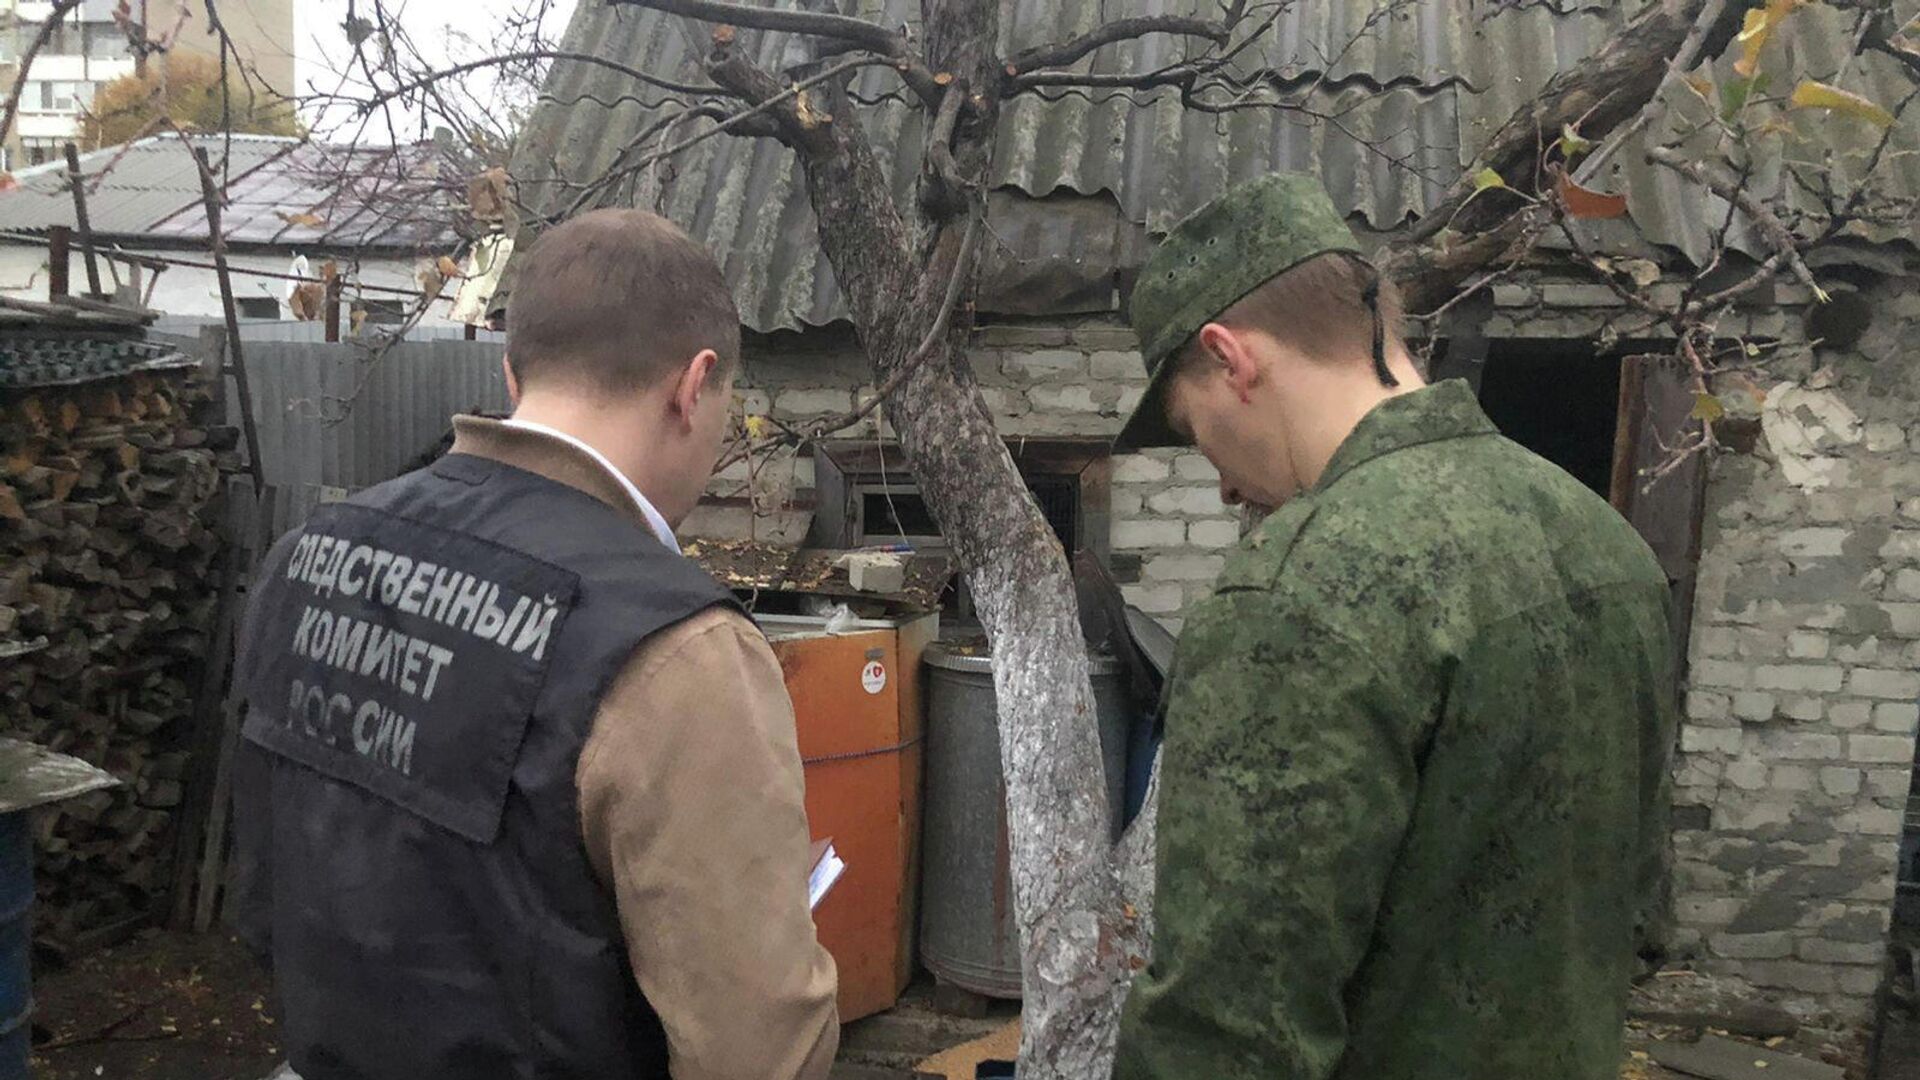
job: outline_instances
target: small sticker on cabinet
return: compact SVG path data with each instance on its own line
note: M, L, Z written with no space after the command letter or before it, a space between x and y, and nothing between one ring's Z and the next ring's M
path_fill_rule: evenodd
M877 695L883 691L887 682L887 673L884 664L876 660L867 663L862 669L861 678L863 687L868 694Z

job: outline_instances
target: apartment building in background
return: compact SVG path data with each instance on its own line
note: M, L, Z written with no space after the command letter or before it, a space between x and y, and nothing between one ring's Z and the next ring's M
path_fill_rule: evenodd
M31 65L16 121L0 150L0 168L17 169L58 157L65 142L81 140L81 115L100 86L135 72L137 63L126 33L113 17L120 0L86 0L64 17ZM245 66L255 74L255 82L274 94L288 97L295 91L294 0L219 0L217 10ZM126 0L134 20L150 28L149 37L162 39L178 25L168 53L150 57L147 63L164 63L172 53L192 54L218 60L220 39L209 30L202 0ZM45 0L0 0L0 86L10 87L17 76L18 64L52 13L53 4Z

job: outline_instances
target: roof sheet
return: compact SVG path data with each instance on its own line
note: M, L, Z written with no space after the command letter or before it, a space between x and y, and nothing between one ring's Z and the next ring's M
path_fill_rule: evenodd
M414 250L450 242L448 200L463 196L464 179L442 153L429 145L352 148L313 144L285 136L194 135L190 145L176 135L155 136L81 155L91 228L101 237L205 245L209 236L193 147L204 148L229 185L222 223L230 243L314 247L381 247ZM0 231L42 231L55 225L77 225L63 162L55 161L16 172L20 187L0 194Z
M1155 233L1237 181L1279 169L1317 172L1355 223L1376 232L1396 229L1423 212L1517 106L1600 47L1644 1L1514 5L1475 0L1411 0L1366 27L1386 0L1303 0L1290 6L1245 60L1307 87L1312 113L1267 110L1218 116L1185 109L1172 91L1145 95L1100 91L1023 97L1006 105L989 178L994 187L1038 199L1062 192L1111 195L1125 220ZM598 205L644 205L672 216L721 258L747 325L761 331L821 325L843 317L843 304L819 246L802 176L790 151L771 139L715 138L585 198L581 185L627 162L635 139L677 107L615 70L577 62L557 62L513 164L521 198L535 218L557 218ZM706 33L696 24L635 5L584 4L577 8L563 47L611 58L661 76L697 82ZM1621 154L1613 188L1628 195L1631 218L1645 239L1702 260L1725 207L1631 151ZM1002 0L1002 53L1073 36L1105 21L1139 14L1213 13L1216 0ZM859 110L903 198L917 171L924 116L901 99L892 74L868 68L854 81L856 95L876 103ZM1831 75L1852 45L1840 12L1810 7L1773 46L1796 74ZM1186 47L1181 40L1160 34L1096 53L1092 71L1138 71L1173 62ZM1058 256L1072 228L1027 227L1013 240L995 223L1002 254L1015 263ZM1803 124L1811 143L1787 153L1844 156L1868 137L1856 124ZM742 36L764 66L779 68L800 58L784 34ZM891 25L917 21L914 0L854 0L856 11ZM1920 193L1920 154L1894 159L1889 194ZM1904 96L1903 76L1870 57L1857 61L1890 102ZM1139 242L1122 231L1092 238L1115 258L1138 253ZM677 140L711 125L696 120L671 132ZM1757 251L1755 239L1736 231L1735 246ZM1693 92L1680 88L1673 113L1686 109Z
M122 335L104 335L70 331L23 329L0 331L0 388L12 389L81 383L148 370L195 365L198 361L170 345Z

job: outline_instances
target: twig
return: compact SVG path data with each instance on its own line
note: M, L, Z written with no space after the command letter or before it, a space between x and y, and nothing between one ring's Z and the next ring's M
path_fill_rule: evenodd
M427 73L364 99L333 95L353 102L355 109L363 113L437 83L492 66L539 60L563 60L602 67L655 87L677 94L733 96L720 86L697 86L660 78L636 68L594 54L557 50L530 50L486 58Z
M1233 27L1229 24L1182 16L1161 15L1121 19L1109 22L1086 34L1061 44L1036 47L1020 52L1008 65L1009 75L1017 75L1041 69L1068 65L1105 46L1158 33L1206 38L1221 46L1226 43Z
M99 1042L108 1041L115 1032L119 1031L164 1000L164 995L136 1004L126 1012L89 1032L76 1034L52 1040L34 1047L36 1054ZM176 1032L131 1039L111 1041L141 1041L152 1039L178 1037Z
M672 157L700 143L744 125L754 118L773 112L774 108L799 95L808 88L859 68L882 66L892 68L897 65L890 60L866 56L844 61L803 80L799 81L735 114L711 128L654 153L627 167L628 171L638 171L660 160Z
M1642 106L1632 121L1613 135L1575 170L1575 182L1587 186L1619 149L1645 129L1657 113L1663 111L1659 106L1666 89L1681 78L1697 61L1708 34L1724 13L1726 0L1708 0L1682 44L1671 60L1659 88Z
M614 3L647 7L720 25L789 32L848 41L887 56L905 56L908 50L903 35L866 20L838 14L729 3L718 0L610 0Z
M1712 176L1703 166L1666 147L1652 147L1647 152L1648 160L1685 175L1717 195L1734 203L1752 219L1761 232L1785 259L1797 278L1824 302L1827 294L1818 284L1800 254L1798 241L1773 212L1742 186L1730 184L1723 179Z

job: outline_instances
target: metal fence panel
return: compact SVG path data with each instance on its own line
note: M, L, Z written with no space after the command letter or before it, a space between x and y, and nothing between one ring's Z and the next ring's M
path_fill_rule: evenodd
M368 350L350 343L249 340L242 334L265 484L275 492L270 507L275 535L302 522L316 505L390 478L446 434L452 415L479 409L500 410L507 406L499 343L457 340L402 341L370 361ZM240 424L236 394L229 394L229 423Z

